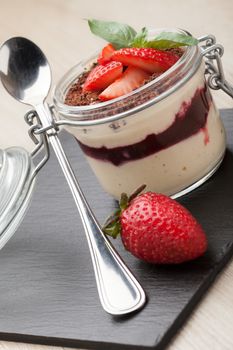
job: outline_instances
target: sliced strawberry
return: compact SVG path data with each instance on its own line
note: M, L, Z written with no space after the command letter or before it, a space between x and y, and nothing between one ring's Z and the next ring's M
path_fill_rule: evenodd
M104 65L98 65L93 69L92 69L87 78L83 86L83 92L90 91L97 91L105 89L105 88L122 75L123 69L123 64L119 62L112 61Z
M99 64L104 65L110 61L112 53L116 51L112 45L112 44L108 43L110 44L108 44L104 47L99 55L97 60Z
M145 80L149 78L150 74L137 67L129 66L124 72L122 76L110 85L99 95L99 100L104 101L109 100L126 94L141 86Z
M132 65L140 68L146 71L151 73L158 72L164 72L177 62L180 57L176 54L151 48L123 48L112 53L111 58L112 60L121 62L125 65Z

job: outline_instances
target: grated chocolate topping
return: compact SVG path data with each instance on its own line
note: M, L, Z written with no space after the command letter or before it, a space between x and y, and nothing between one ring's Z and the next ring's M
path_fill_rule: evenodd
M78 78L76 82L71 86L66 95L65 100L65 104L72 106L84 106L93 104L100 101L98 98L99 92L84 92L82 91L82 87L90 71L86 71L81 74Z
M101 91L93 91L83 92L82 88L84 83L85 83L86 79L90 72L96 65L97 64L94 64L91 69L82 73L82 74L78 76L77 80L72 84L67 93L65 99L64 103L67 105L74 106L86 106L91 105L102 102L98 97ZM162 72L158 73L154 73L146 80L141 84L144 85L150 82L155 79L159 76L163 74ZM183 49L179 48L175 48L166 50L171 52L179 56L180 58L183 54Z

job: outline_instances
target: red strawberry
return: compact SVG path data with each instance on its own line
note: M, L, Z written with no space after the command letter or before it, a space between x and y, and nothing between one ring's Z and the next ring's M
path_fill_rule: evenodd
M111 43L108 44L104 47L99 55L97 60L99 64L104 65L110 61L111 56L114 51L115 53L115 50Z
M128 203L127 198L122 197L120 205L122 209L116 213L114 219L105 227L104 231L115 236L120 227L122 241L126 249L130 251L135 256L147 262L161 264L177 264L194 259L202 255L206 251L207 245L207 240L204 231L200 225L187 209L174 200L164 195L150 192L146 192L133 199Z
M179 57L178 55L167 51L163 51L151 48L123 48L112 53L111 58L112 60L121 62L125 65L132 65L140 68L150 73L160 72L164 72L168 69L178 61Z
M124 72L122 76L111 84L99 95L99 99L103 101L109 100L126 94L141 86L145 80L147 80L150 76L149 74L141 69L131 66L129 66Z
M89 91L97 91L105 89L105 88L122 75L123 69L123 64L119 62L112 61L104 65L98 65L90 71L90 72L83 86L83 90L84 92Z

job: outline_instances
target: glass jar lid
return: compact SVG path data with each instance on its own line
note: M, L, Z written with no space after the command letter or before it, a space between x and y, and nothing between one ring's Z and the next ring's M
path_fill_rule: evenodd
M32 176L34 168L30 154L24 149L16 147L12 147L5 150L0 150L0 193L1 191L0 200L0 249L6 244L17 228L25 214L32 193L34 182L34 176Z

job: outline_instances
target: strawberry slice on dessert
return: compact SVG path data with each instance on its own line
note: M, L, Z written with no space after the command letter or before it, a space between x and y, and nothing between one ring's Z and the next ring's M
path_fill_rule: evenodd
M151 48L123 48L112 53L111 58L112 60L120 62L125 66L131 65L142 69L150 73L160 72L164 72L168 69L178 61L180 57L176 54L168 51L164 51Z
M97 62L102 65L104 65L110 61L111 59L112 54L116 51L113 46L113 45L109 43L109 44L106 45L102 50L97 59Z
M150 77L150 74L139 68L131 66L129 66L124 72L120 78L119 78L110 85L99 95L99 99L102 101L106 101L115 98L119 97L128 93L141 86L144 82L146 80Z
M97 91L105 89L105 88L122 75L123 70L123 66L121 62L112 61L104 65L97 65L96 67L91 70L83 86L83 92L92 91Z

